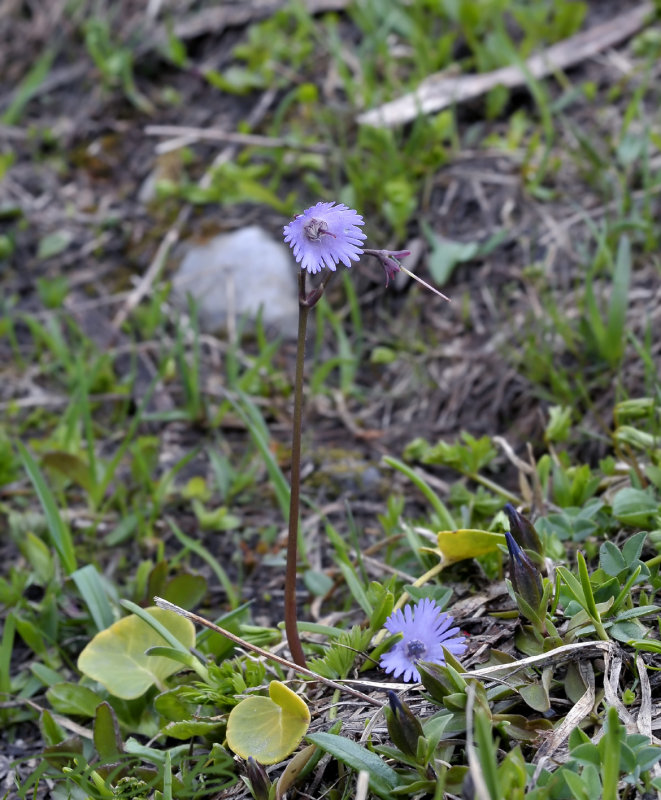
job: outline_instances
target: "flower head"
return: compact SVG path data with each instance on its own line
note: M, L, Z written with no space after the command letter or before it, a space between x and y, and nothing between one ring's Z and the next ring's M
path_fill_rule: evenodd
M356 262L363 253L361 245L366 236L358 227L364 224L362 216L342 204L326 203L318 203L293 219L284 229L284 238L292 249L297 262L311 274L319 272L325 266L335 272L338 261L350 268L352 260Z
M433 600L425 598L414 606L408 605L402 610L395 610L385 622L386 629L393 634L401 633L402 637L392 649L382 655L380 662L381 667L396 678L403 673L403 680L419 682L420 676L416 664L418 660L428 661L443 664L445 660L442 650L442 646L454 655L461 655L466 651L465 637L456 635L459 631L459 627L451 627L454 621L452 616L440 610Z

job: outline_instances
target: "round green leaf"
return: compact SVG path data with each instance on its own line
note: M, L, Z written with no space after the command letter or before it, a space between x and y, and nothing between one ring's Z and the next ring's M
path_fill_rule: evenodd
M149 656L144 653L151 647L167 644L164 639L145 622L133 614L123 618L95 636L79 655L78 668L84 674L102 684L112 695L124 699L138 698L154 684L163 690L165 679L182 668L181 664L171 659L160 656ZM145 609L188 649L195 644L195 628L188 619L156 607Z
M230 714L227 729L227 741L231 749L245 760L251 756L257 761L263 764L273 764L281 761L294 751L307 731L310 721L310 714L306 703L296 694L286 686L278 681L272 681L269 686L269 698L261 696L248 697L235 706Z

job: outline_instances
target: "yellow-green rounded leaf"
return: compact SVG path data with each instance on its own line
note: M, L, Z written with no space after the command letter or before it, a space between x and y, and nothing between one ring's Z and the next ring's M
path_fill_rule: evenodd
M121 619L95 636L79 655L78 668L84 674L100 683L114 696L124 699L138 698L154 684L163 691L165 678L182 669L182 664L167 657L146 655L145 651L152 647L168 644L158 633L139 617L131 615ZM188 619L156 607L145 609L188 649L195 644L195 628Z
M270 699L286 713L304 720L308 725L310 721L310 713L307 705L303 699L284 684L278 681L272 681L269 685L269 693Z
M442 531L437 534L438 550L444 565L448 565L459 561L484 555L497 549L498 545L506 545L505 534L476 529L462 529L455 531Z
M310 713L305 701L279 681L271 681L269 688L269 697L258 696L248 697L235 706L229 716L227 728L227 742L231 749L245 760L251 756L261 764L273 764L283 760L294 751L307 731L310 721Z

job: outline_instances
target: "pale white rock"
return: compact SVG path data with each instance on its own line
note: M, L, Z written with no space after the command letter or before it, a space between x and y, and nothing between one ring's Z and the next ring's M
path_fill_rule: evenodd
M250 226L231 233L218 235L203 245L192 246L185 255L173 279L173 301L181 308L187 308L187 294L191 295L197 303L201 329L206 332L216 332L226 329L234 330L243 316L255 321L261 307L265 327L288 338L296 336L298 313L297 290L297 276L299 269L293 260L290 249L283 243L277 242L264 230L257 226Z

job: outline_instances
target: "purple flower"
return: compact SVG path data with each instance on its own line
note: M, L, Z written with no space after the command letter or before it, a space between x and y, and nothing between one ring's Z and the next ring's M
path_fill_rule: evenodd
M459 627L451 627L454 620L452 616L440 610L432 599L424 599L414 606L408 605L402 610L395 610L385 622L385 628L392 634L402 633L402 637L392 649L382 655L380 665L385 671L397 678L403 673L403 680L420 682L420 675L415 665L420 660L443 664L445 660L441 645L454 655L461 655L466 651L465 637L455 635L460 631Z
M292 249L297 262L311 274L319 272L325 266L334 272L339 261L349 268L352 260L356 262L363 253L361 245L366 236L358 227L364 224L362 216L342 204L326 203L318 203L293 219L284 229L284 238Z

